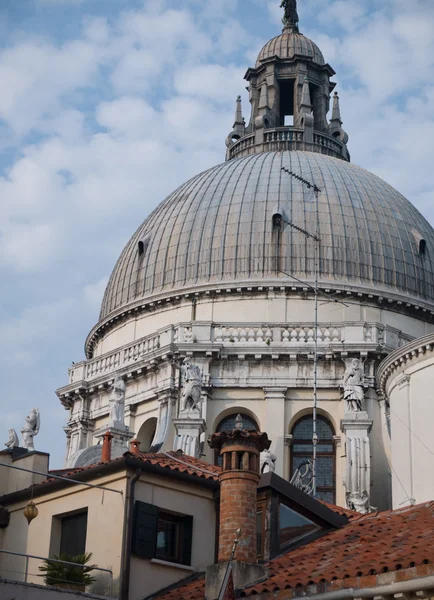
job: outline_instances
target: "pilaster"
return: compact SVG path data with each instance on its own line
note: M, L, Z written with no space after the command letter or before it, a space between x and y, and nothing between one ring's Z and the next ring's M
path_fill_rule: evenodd
M287 467L285 459L285 402L287 387L266 387L264 390L266 404L265 409L265 420L263 429L267 432L269 438L272 442L271 451L276 457L276 472L279 476L284 477L287 471Z
M365 411L347 413L341 423L341 430L346 434L346 469L344 479L345 494L348 508L355 510L364 514L370 512L371 508L370 503L371 476L370 457L370 443L368 434L371 430L373 422Z

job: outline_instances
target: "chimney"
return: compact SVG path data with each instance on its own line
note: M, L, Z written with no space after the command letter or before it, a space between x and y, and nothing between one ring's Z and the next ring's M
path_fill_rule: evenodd
M140 452L140 446L141 442L137 439L133 439L130 443L130 452L136 456L139 456Z
M111 450L113 435L109 432L108 431L104 434L103 439L101 461L101 462L106 463L104 462L109 462L111 459Z
M266 433L237 428L213 434L208 441L209 445L221 453L223 464L222 471L219 476L220 486L220 518L218 548L218 564L208 567L206 575L206 600L217 599L232 551L237 530L241 527L241 533L232 564L233 581L235 589L240 589L266 577L267 572L265 567L257 564L256 529L257 486L260 478L260 453L272 445Z

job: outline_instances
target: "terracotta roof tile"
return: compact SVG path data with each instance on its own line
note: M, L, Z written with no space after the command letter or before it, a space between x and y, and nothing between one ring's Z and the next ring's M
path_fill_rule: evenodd
M292 589L298 587L302 588L315 584L320 586L334 582L336 589L347 584L354 586L358 578L384 572L410 569L409 576L419 576L425 565L434 562L434 502L412 507L355 517L345 526L303 546L297 548L273 560L268 564L270 577L265 581L242 592L246 596ZM194 600L204 597L204 579L187 586L183 586L159 597L165 600Z
M137 456L131 453L127 453L130 457L138 458L145 463L192 475L203 478L217 481L222 468L184 454L180 451L172 451L165 453L141 453Z
M138 459L147 464L158 466L174 471L185 473L203 478L217 481L221 468L184 454L180 451L173 451L165 453L139 453L138 456L128 451L122 456L103 463L103 462L96 463L83 467L79 467L72 469L63 469L51 470L49 473L57 477L48 477L38 484L34 484L34 487L53 481L58 477L70 478L77 474L91 469L97 466L101 466L118 461L127 456Z

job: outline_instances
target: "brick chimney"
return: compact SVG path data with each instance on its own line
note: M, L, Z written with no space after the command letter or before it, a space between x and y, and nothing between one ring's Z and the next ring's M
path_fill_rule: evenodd
M109 462L111 459L111 450L113 435L109 432L108 431L104 434L103 439L101 461L101 462L106 463L104 462Z
M135 455L138 456L139 456L140 452L140 448L141 442L137 439L132 439L130 443L130 452Z
M260 453L272 445L266 433L236 428L234 429L213 434L208 441L210 446L220 452L222 459L222 472L219 476L220 486L220 518L218 548L218 564L208 568L206 576L206 600L213 600L218 597L221 585L232 550L236 531L241 528L241 535L232 565L235 589L240 589L266 576L266 568L257 564L256 536L257 488L260 477Z

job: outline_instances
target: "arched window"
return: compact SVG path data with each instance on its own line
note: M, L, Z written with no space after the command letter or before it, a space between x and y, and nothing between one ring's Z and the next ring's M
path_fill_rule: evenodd
M235 413L228 416L220 421L216 429L216 432L235 429L236 421L239 414L242 419L242 429L253 429L258 431L259 427L253 418L243 413ZM222 467L222 461L220 456L216 452L215 457L215 464Z
M317 460L316 464L317 486L317 498L321 500L333 503L335 502L335 455L334 432L332 425L324 416L317 415L317 433L319 440L317 446ZM296 469L308 460L312 459L313 453L312 436L313 438L313 418L311 414L303 417L296 422L292 429L292 439L290 473L290 478L292 477Z

